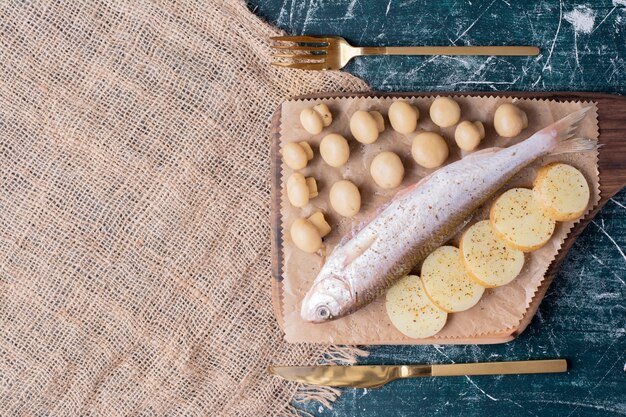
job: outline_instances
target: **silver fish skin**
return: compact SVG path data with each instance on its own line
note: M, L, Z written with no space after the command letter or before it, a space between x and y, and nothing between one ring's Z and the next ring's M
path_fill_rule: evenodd
M350 238L344 240L330 254L303 301L300 315L305 321L319 323L345 316L368 304L380 295L397 280L408 273L432 251L445 243L464 226L475 210L483 204L514 175L538 158L551 153L580 152L597 148L596 142L582 139L569 140L576 126L588 111L588 107L571 114L536 133L522 142L507 148L492 148L477 152L441 168L422 180L398 192L391 202L377 213Z

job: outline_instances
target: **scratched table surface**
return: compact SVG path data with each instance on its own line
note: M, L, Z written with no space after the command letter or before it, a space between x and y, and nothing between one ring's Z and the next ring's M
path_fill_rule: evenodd
M502 345L474 346L379 346L370 348L370 356L360 362L374 364L438 363L555 358L567 358L572 369L566 374L513 376L430 378L397 381L377 390L347 389L330 411L314 403L305 404L303 408L318 416L483 416L499 414L513 416L601 416L626 415L626 193L625 189L608 203L573 246L529 328L515 341ZM425 1L343 0L253 0L248 4L254 12L291 34L338 34L356 45L401 45L424 44L462 45L512 44L540 46L541 54L536 57L359 57L347 66L346 70L366 80L375 90L394 91L537 91L570 90L626 94L626 0L607 0L582 2L491 0L485 2L456 0Z

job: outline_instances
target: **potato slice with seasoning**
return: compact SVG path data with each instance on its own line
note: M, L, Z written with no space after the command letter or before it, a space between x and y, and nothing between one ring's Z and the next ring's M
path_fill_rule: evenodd
M590 197L590 192L588 184L582 173L577 169L567 164L561 163L552 163L541 168L538 173L535 182L533 190L535 198L543 212L549 217L557 221L572 221L577 219L583 215L587 208Z
M511 247L525 252L529 252L539 249L548 242L555 229L555 221L546 216L540 208L533 195L533 191L525 188L513 188L502 194L493 204L490 211L490 221L496 235Z
M452 246L442 246L435 250L424 260L421 270L422 283L426 294L433 303L441 309L449 313L464 311L469 309L478 303L484 292L484 287L477 284L466 274L457 248Z
M419 277L414 275L408 275L401 279L387 291L386 298L386 310L389 318L393 325L403 334L411 338L424 338L432 336L439 332L445 325L447 318L447 313L434 305L425 294L422 283Z
M489 220L484 220L474 224L463 233L460 242L460 252L462 262L469 277L478 284L484 287L491 288L506 285L515 279L522 270L524 263L524 252L510 247L497 237L490 224Z

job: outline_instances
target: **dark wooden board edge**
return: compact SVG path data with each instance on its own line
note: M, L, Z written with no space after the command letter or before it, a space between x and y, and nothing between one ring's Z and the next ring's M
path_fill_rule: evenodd
M518 326L508 331L484 335L472 338L439 339L436 344L485 344L504 343L512 340L521 334L529 325L566 255L577 238L609 199L626 186L626 97L600 93L572 92L454 92L425 93L405 92L386 93L382 92L373 93L320 93L294 97L290 99L316 99L350 97L420 97L437 95L458 96L477 96L506 97L563 101L583 101L596 102L598 110L599 142L602 146L599 151L600 193L600 202L587 216L574 226L548 270L541 284L537 290L524 316ZM272 221L272 244L271 248L272 266L272 298L274 311L279 325L284 328L281 287L282 275L282 244L280 211L281 189L281 161L279 151L280 122L282 102L273 115L270 128L272 191L271 195Z
M282 248L281 217L281 161L279 145L281 112L282 102L273 115L270 126L270 164L271 186L271 263L272 278L271 280L272 296L272 302L275 316L280 327L284 330L284 322L282 304L282 287L281 289L282 275L283 255Z

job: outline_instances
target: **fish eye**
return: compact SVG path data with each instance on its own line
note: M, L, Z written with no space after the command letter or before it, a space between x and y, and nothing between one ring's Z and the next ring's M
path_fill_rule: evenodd
M324 306L321 306L316 309L316 315L317 313L318 317L323 318L323 319L330 318L331 314L331 313L328 307Z

